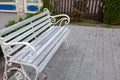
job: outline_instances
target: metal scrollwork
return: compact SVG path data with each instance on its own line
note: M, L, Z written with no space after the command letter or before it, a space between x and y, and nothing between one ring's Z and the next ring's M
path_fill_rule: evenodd
M12 54L13 49L9 46L4 45L0 45L2 46L5 59L6 61L7 59L7 57L11 57L10 54L11 52Z
M3 38L1 36L0 38L0 44L4 43L3 42Z
M46 8L44 8L43 11L48 13L49 14L50 14L49 10Z
M24 80L24 76L23 73L19 72L18 71L15 75L15 78L18 80Z
M65 14L60 14L62 15L51 16L51 22L55 25L64 26L62 25L67 25L70 21L70 20L69 16Z
M6 46L5 48L5 52L6 54L10 54L12 52L12 48L10 46Z
M8 55L12 52L12 48L9 46L4 45L4 42L2 37L0 37L0 44L3 50L4 55L8 56L6 57L11 57Z
M5 63L9 66L12 66L12 63L10 62Z
M55 25L60 25L58 26L67 25L70 21L70 17L68 15L64 14L59 14L61 15L50 16L52 24ZM48 16L50 14L49 10L46 8L42 11L47 12Z
M21 69L17 68L11 68L7 70L4 72L4 77L3 78L4 80L8 80L8 76L7 73L9 73L13 70L17 70L17 72L15 74L15 78L18 80L26 80L27 79L27 75L25 75L25 74Z
M51 22L54 23L56 22L56 18L51 18Z

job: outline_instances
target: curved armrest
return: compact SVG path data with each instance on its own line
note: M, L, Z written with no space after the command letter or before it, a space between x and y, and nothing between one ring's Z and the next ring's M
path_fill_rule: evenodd
M26 42L16 42L12 43L2 43L7 46L14 45L20 45L18 44L22 45L25 45L29 47L35 52L36 52L36 50L30 43Z
M67 24L70 22L70 17L68 15L64 14L59 14L61 15L49 16L51 17L51 21L53 24L57 24L60 23L59 26L61 26L64 21L65 23L64 22L65 26ZM56 19L57 18L59 19Z

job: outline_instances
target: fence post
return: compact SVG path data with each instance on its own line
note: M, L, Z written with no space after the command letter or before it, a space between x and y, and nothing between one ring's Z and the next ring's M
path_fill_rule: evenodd
M24 0L16 0L16 4L17 14L20 16L24 14Z

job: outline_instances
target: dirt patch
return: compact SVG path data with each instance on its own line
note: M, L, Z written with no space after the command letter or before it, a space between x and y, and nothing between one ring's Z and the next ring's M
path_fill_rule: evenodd
M81 22L72 22L69 24L76 25L85 26L92 27L96 27L107 28L120 29L120 25L113 25L105 24L102 22L91 20L85 20Z
M5 62L3 57L0 57L0 80L2 80L4 71L4 64Z

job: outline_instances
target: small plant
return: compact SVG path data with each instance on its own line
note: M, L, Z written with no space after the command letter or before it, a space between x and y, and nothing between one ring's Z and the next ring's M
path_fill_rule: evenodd
M105 3L104 14L104 22L108 24L113 24L111 25L116 24L120 24L120 0L105 0L104 3Z
M35 14L29 13L28 13L24 19L21 17L19 18L18 22L20 22L33 16L42 12L44 8L48 8L51 13L53 13L53 8L52 4L50 4L48 0L43 0L43 5L40 10L36 13ZM12 20L8 22L9 23L4 26L7 27L8 27L13 25L17 23L16 21Z
M18 21L19 22L23 21L24 20L21 16Z
M108 28L112 28L112 26L108 24L106 24L102 27Z
M35 15L35 14L30 13L26 15L25 19L27 19Z
M91 24L95 24L98 23L94 20L89 20L89 23Z
M18 22L20 22L31 17L35 15L36 14L33 14L29 13L29 15L28 13L24 19L21 17L19 18ZM17 23L15 20L8 21L8 24L5 25L5 27L8 27L13 25Z
M54 8L52 4L51 5L49 0L42 0L43 4L43 5L38 13L42 12L44 8L47 8L51 13L52 15L53 13L53 8Z
M7 27L8 27L13 25L17 23L15 20L12 20L8 22L9 23L4 26Z
M76 22L81 22L83 19L84 13L79 11L78 9L74 8L71 14L71 21Z

